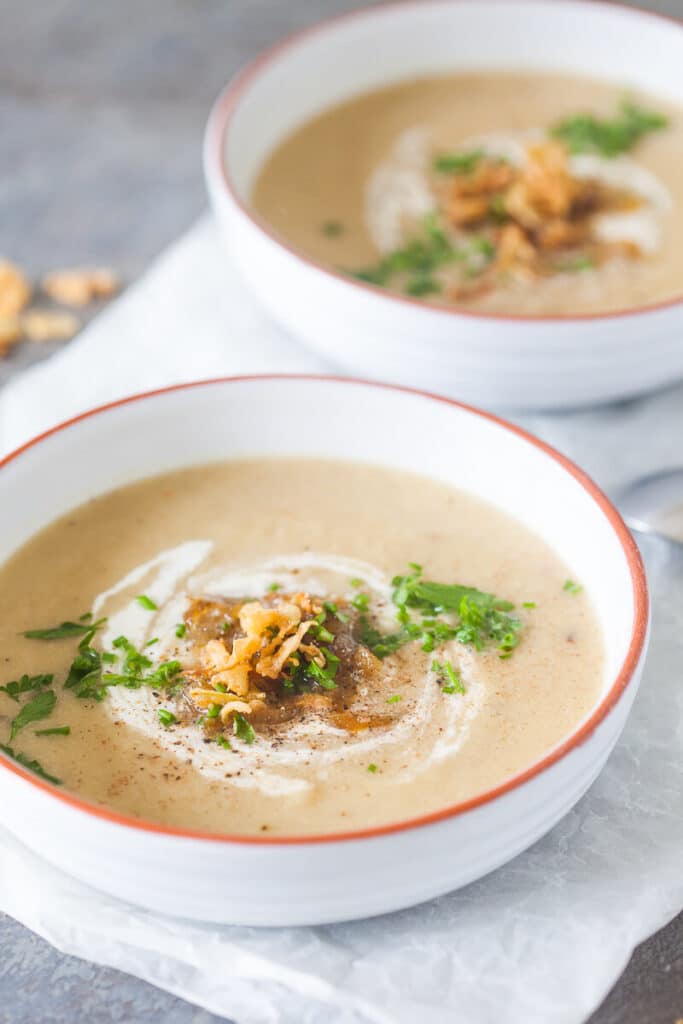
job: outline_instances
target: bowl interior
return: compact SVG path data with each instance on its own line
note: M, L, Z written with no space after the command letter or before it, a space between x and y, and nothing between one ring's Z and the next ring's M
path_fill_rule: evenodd
M670 21L618 6L572 0L477 0L423 0L368 9L325 23L284 42L251 66L229 89L232 114L223 142L225 165L239 199L246 201L257 172L272 148L299 124L333 104L370 89L427 74L483 70L532 70L576 73L604 79L657 94L673 102L683 102L683 28Z
M525 523L560 555L572 576L587 588L602 626L606 647L603 693L612 685L627 655L639 612L631 567L624 546L631 543L625 527L591 484L543 447L495 419L441 399L360 382L307 378L256 378L191 385L124 402L81 419L49 435L7 462L0 471L0 501L4 511L0 547L0 562L39 529L78 504L118 486L173 469L224 459L263 455L297 455L353 459L421 473L477 495Z

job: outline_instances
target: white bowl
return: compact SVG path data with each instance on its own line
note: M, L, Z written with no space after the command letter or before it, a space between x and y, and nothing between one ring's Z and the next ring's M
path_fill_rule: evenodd
M273 377L218 380L177 387L124 400L86 414L39 437L0 463L1 562L52 519L98 494L153 474L210 461L259 454L354 458L426 474L479 495L525 523L553 547L587 589L606 637L606 671L603 690L592 711L570 736L528 769L469 801L420 818L360 831L315 837L216 836L128 819L45 782L0 755L0 821L26 844L70 874L119 898L165 912L173 892L173 913L191 918L260 925L318 923L369 916L408 906L461 886L499 866L539 838L577 801L598 774L619 735L636 692L646 646L648 607L646 582L638 551L620 516L592 482L569 461L523 431L485 413L429 395L374 384L335 379ZM425 437L440 439L440 445L422 443ZM189 864L202 864L202 871L188 871Z
M257 172L276 144L298 125L325 108L364 90L429 73L483 69L530 69L583 74L646 90L683 105L683 26L671 20L614 5L568 0L477 0L417 0L361 10L289 37L245 69L219 97L210 116L205 141L205 168L210 196L234 261L262 303L289 330L336 365L371 378L430 389L488 406L550 408L615 399L652 389L683 375L683 298L617 314L571 317L494 316L448 309L364 285L313 262L292 248L249 208L249 194Z

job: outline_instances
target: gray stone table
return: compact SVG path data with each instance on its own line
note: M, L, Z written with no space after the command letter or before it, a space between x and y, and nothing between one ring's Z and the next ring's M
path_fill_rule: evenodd
M157 252L196 218L206 204L199 157L202 130L210 102L229 76L260 49L288 31L355 6L355 0L79 0L0 0L0 251L37 274L60 265L101 263L118 269L128 282L141 273ZM211 1024L218 1019L133 978L62 955L6 917L0 920L0 1024L141 1024L163 1020L167 1024ZM672 1024L683 1015L683 917L639 948L626 972L590 1024ZM23 346L0 365L0 383L36 358L48 358L52 349ZM668 14L683 14L683 0L652 0L641 5Z

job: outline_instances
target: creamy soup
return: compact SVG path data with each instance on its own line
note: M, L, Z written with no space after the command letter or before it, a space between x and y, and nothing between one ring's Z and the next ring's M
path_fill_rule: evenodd
M679 241L683 233L683 116L658 98L626 94L621 86L561 75L487 73L423 78L361 95L308 121L276 147L260 171L250 197L254 210L284 239L309 257L368 283L432 302L484 312L529 315L602 313L661 302L683 295L683 258Z
M97 804L152 821L216 832L294 834L336 831L383 824L434 811L482 792L532 764L569 734L594 706L602 687L603 658L601 634L586 596L554 553L524 527L487 504L430 479L359 464L293 458L216 464L155 478L113 492L83 505L36 536L0 570L0 629L3 683L0 693L0 743L5 754Z

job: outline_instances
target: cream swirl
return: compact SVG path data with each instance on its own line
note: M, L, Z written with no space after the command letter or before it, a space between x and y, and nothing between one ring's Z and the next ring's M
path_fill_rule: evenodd
M483 700L484 685L478 673L477 656L453 640L434 653L423 652L415 642L382 662L379 690L361 686L351 710L387 710L387 692L401 698L393 703L387 725L352 733L313 713L281 730L276 737L258 735L252 746L233 740L233 751L204 741L195 724L179 724L168 730L158 721L159 699L147 689L110 688L106 708L113 717L148 736L159 748L181 761L190 762L198 772L232 786L257 788L269 794L304 795L314 792L316 780L325 778L342 762L366 765L379 759L392 766L394 777L409 780L427 769L434 761L453 754L462 743ZM210 565L211 542L192 541L164 551L132 571L94 601L93 613L109 617L101 640L106 648L122 633L141 650L152 638L159 638L145 652L158 663L177 657L181 661L190 655L188 640L175 635L188 603L195 597L261 597L275 581L285 591L303 590L328 598L353 598L352 578L363 579L363 592L369 595L376 625L387 632L397 628L389 578L372 565L344 557L311 551L277 556L251 566ZM433 657L451 659L465 684L466 694L444 694L431 668ZM142 608L136 598L142 589L153 600L156 610Z

